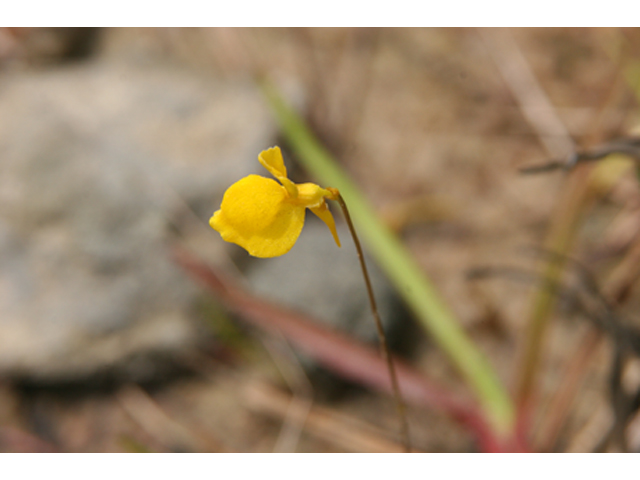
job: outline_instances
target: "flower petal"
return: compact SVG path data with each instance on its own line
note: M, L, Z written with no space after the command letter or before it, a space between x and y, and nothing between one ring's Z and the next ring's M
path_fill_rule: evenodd
M310 209L322 206L325 202L324 198L330 195L330 192L313 183L305 183L303 184L295 184L298 192L296 198L296 202L305 206Z
M216 211L210 220L211 227L218 231L224 240L241 246L254 256L264 258L273 257L285 254L291 249L300 234L304 223L305 211L304 207L291 202L286 190L275 181L256 175L250 175L232 185L225 193L220 210Z
M292 198L297 198L297 189L294 183L289 180L287 176L287 172L281 151L279 147L275 146L261 152L258 157L261 164L275 177L280 181Z
M329 228L338 247L341 247L340 241L337 232L334 219L325 201L318 207L310 208L313 213L321 219Z
M278 178L282 177L287 178L287 173L281 150L277 145L261 152L258 157L260 162L274 177Z

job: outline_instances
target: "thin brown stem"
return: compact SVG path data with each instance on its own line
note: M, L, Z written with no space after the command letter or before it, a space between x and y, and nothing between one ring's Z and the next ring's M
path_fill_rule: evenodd
M400 424L400 428L402 440L406 452L410 452L411 448L407 418L406 413L406 408L401 394L392 357L389 350L384 329L379 314L372 286L366 265L361 245L352 221L346 204L337 189L330 188L329 190L335 195L334 199L338 202L341 208L349 229L355 245L360 263L368 294L372 313L374 318L377 330L381 355L385 360L388 369Z

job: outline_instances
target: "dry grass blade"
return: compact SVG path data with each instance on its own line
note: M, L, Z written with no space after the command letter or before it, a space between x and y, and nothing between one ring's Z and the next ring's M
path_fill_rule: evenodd
M227 450L216 440L212 439L209 435L205 435L200 432L195 432L173 419L143 390L139 387L131 385L118 393L117 398L124 411L163 447L168 451L218 452Z
M549 452L554 450L566 421L570 413L571 407L587 373L591 366L590 360L599 357L596 353L602 346L603 335L599 330L591 329L583 338L570 356L561 378L563 379L559 384L558 389L552 399L540 426L535 434L534 444L538 451Z
M604 338L603 332L596 330L591 330L585 336L573 354L569 356L569 360L558 389L551 401L548 413L539 430L535 443L544 451L552 450L558 439L566 419L569 415L571 406L577 395L580 387L591 366L591 360L598 357L594 353L602 347ZM636 242L629 249L626 255L611 273L608 280L603 289L604 296L614 305L619 304L625 301L632 286L640 275L640 242Z
M596 280L587 267L576 260L551 252L538 251L533 253L543 254L552 262L569 263L576 279L576 284L572 286L543 280L556 294L572 305L575 310L591 322L595 329L588 331L569 358L557 390L535 433L534 445L541 451L554 451L573 402L590 367L593 359L598 358L596 353L602 346L606 334L613 340L615 359L609 380L611 391L611 406L616 414L609 421L601 420L598 424L608 432L593 446L602 452L610 442L616 442L626 451L625 427L637 410L640 393L630 394L623 391L622 384L623 357L640 354L639 333L622 323L615 311L615 306L621 302L632 284L640 274L640 264L635 246L629 249L627 255L612 273L604 293L600 289ZM538 275L520 268L510 267L484 267L471 270L467 278L474 280L497 276L528 283L537 281Z
M326 441L352 452L360 452L383 453L387 452L398 453L405 451L403 445L389 440L377 429L361 421L326 408L316 407L309 408L305 405L297 402L295 398L283 392L276 388L263 383L253 383L246 386L244 401L251 410L283 419L288 417L303 425L308 432Z
M304 427L304 421L313 404L313 389L311 383L306 375L302 366L284 338L272 339L266 338L263 342L288 387L293 393L291 401L291 408L287 411L273 452L294 452Z
M481 29L480 33L491 55L505 82L517 101L524 116L538 136L548 155L553 158L561 158L575 150L573 141L563 122L559 118L553 105L540 85L529 64L508 29Z

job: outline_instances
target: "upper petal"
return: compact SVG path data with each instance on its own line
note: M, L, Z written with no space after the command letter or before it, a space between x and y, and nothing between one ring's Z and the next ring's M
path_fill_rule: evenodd
M287 178L287 173L281 150L277 145L261 152L258 157L260 162L274 177L278 178L282 177Z
M287 172L281 151L279 147L275 146L261 152L258 157L261 164L275 177L280 181L287 191L290 197L294 198L297 197L297 189L294 183L289 180L287 176Z
M210 225L221 234L224 240L240 245L254 256L264 258L282 255L290 250L299 236L303 226L305 213L304 207L291 202L285 189L275 181L256 175L250 175L232 185L225 193L221 207L210 219Z

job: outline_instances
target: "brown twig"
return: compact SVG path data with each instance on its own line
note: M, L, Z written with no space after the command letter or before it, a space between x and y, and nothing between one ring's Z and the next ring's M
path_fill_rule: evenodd
M549 171L560 169L567 171L573 168L580 163L598 161L612 154L620 154L628 156L637 162L640 162L640 138L636 137L619 138L612 141L598 146L592 149L570 153L565 160L552 160L543 164L524 167L520 169L520 173L527 174L545 173Z

